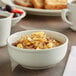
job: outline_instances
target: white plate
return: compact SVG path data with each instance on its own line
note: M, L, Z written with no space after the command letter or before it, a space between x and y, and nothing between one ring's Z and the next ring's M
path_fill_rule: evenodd
M24 9L26 12L27 10L27 13L35 15L39 15L50 16L60 16L61 12L61 10L51 10L39 9L31 8L19 6L14 4L13 1L14 0L1 0L4 4L13 5L11 6L16 6L16 7Z

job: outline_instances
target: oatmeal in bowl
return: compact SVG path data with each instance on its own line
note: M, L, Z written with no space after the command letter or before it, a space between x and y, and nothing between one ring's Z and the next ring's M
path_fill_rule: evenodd
M21 38L14 43L12 45L19 48L28 49L44 49L53 48L62 44L61 42L48 36L42 31L40 32L34 32L28 35L22 35Z
M19 64L25 68L34 69L44 69L49 68L54 66L61 61L64 57L66 53L68 45L68 38L64 35L58 32L47 30L27 30L25 31L18 32L16 33L11 35L8 39L8 50L10 57L10 58L12 65L12 69L13 69ZM17 64L14 64L15 63Z

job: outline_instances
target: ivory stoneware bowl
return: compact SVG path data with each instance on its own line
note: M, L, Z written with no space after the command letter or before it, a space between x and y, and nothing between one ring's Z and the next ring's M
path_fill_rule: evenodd
M8 51L9 53L12 66L12 70L19 64L23 66L24 68L33 69L44 69L49 68L54 66L61 61L64 57L66 53L68 44L68 38L64 35L60 33L54 31L44 30L25 30L27 31L23 31L12 34L8 39ZM54 48L46 49L37 50L35 49L24 49L18 48L12 45L12 43L16 42L21 36L21 35L25 35L29 34L33 32L37 32L38 31L42 31L46 33L46 35L57 40L58 40L64 44L61 44L61 45Z

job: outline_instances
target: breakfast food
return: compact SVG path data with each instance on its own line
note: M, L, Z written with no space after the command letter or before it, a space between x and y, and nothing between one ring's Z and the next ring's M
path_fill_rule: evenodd
M68 1L66 0L14 0L14 3L21 6L28 7L32 7L40 9L63 9L67 7L66 2Z
M67 0L45 0L45 8L48 9L62 9L66 8L66 4Z
M7 5L4 7L0 7L0 10L3 11L8 11L9 13L13 13L13 18L18 17L23 14L23 11L15 7L9 6L11 5Z
M35 8L43 8L44 6L44 0L30 0L34 7Z
M58 46L62 44L61 42L52 38L45 36L47 35L43 32L34 32L28 35L24 35L18 40L14 43L12 45L19 48L30 49L45 49L52 48Z
M31 7L32 6L32 2L31 4L30 0L14 0L14 3L18 5L20 5L26 7Z

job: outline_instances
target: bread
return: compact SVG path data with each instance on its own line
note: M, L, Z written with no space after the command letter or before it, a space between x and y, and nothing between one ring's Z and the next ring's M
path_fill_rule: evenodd
M28 7L32 7L32 2L31 4L30 0L14 0L14 3L21 6Z
M31 8L35 7L33 8L44 9L54 9L52 10L56 9L55 10L59 9L63 9L67 7L67 3L66 5L67 0L14 0L14 3L21 6L26 7L33 7Z
M45 9L63 9L67 7L66 4L67 0L45 0Z
M36 8L40 9L44 7L44 0L31 0L32 5L33 3L34 8Z

